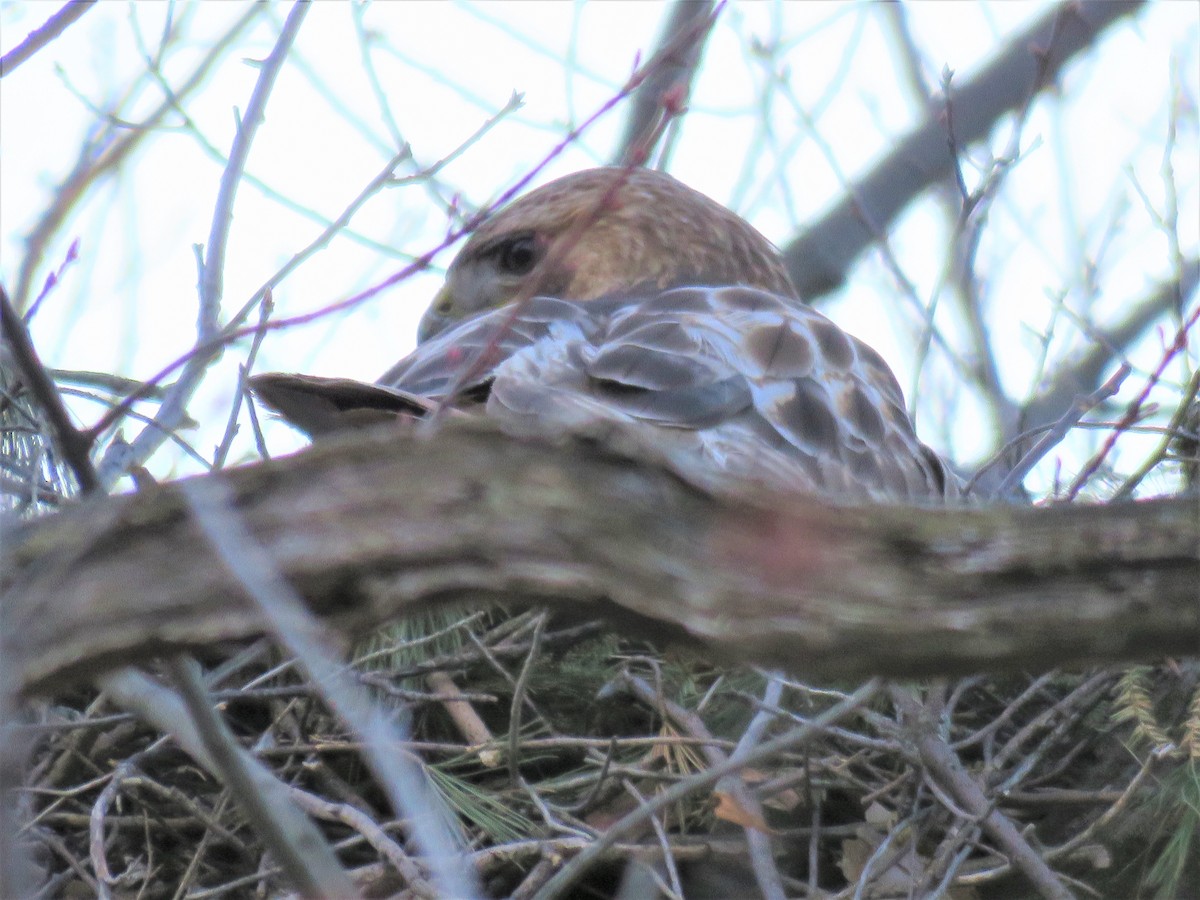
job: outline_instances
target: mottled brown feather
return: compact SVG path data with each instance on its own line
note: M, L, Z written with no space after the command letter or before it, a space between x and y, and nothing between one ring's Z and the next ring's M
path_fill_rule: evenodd
M597 169L562 178L517 200L488 220L471 238L449 270L447 281L423 329L425 342L381 378L374 398L340 382L267 375L263 399L284 396L283 414L304 428L303 393L313 392L315 414L306 419L324 431L335 414L366 406L373 421L385 410L403 418L421 414L412 398L485 413L523 428L605 434L616 425L639 433L682 477L717 491L750 481L772 488L875 500L938 501L957 493L957 483L940 459L917 439L898 383L880 355L817 312L799 303L775 248L743 219L664 173ZM499 270L500 255L516 239L537 250L547 264L519 276ZM529 276L542 290L512 308ZM566 235L575 239L563 253L546 251Z
M817 312L771 293L739 287L690 287L657 292L642 303L608 299L573 301L538 297L511 322L508 308L470 318L422 345L380 380L387 388L470 406L482 402L489 416L527 428L603 433L616 422L630 429L655 429L647 440L683 477L712 490L751 480L776 490L824 493L859 499L928 501L954 494L954 480L934 454L920 443L904 410L901 389L890 372L875 365L874 352ZM484 352L492 354L487 365L471 365ZM446 397L450 390L464 392L461 399ZM475 371L474 377L460 382L463 371Z

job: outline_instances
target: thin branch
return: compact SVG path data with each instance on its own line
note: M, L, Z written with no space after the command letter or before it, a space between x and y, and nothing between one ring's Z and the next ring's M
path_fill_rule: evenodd
M615 165L641 165L646 157L645 147L653 147L651 135L656 132L663 115L663 98L668 95L686 99L697 71L704 44L711 31L714 3L710 0L674 0L658 41L660 49L654 55L662 55L663 64L655 68L633 96L624 133L614 155Z
M190 511L220 559L264 615L274 633L301 664L325 701L363 739L365 760L388 797L394 811L411 821L411 837L421 849L442 896L468 898L479 896L471 877L462 871L455 835L450 831L450 819L420 763L404 748L405 736L373 706L326 645L324 631L249 532L233 508L233 496L222 482L181 482Z
M113 447L114 452L106 453L99 467L102 482L111 486L130 466L140 464L157 449L185 418L187 403L225 344L217 341L223 279L225 251L234 200L254 136L264 118L265 105L309 8L308 0L297 0L291 9L272 51L262 65L243 118L239 123L227 165L222 175L200 278L200 309L198 318L196 348L212 348L204 352L193 353L176 381L167 391L152 424L141 431L128 447Z
M1100 449L1088 462L1074 479L1066 492L1067 499L1073 499L1087 482L1098 470L1115 444L1116 440L1136 421L1150 392L1159 381L1169 363L1186 348L1188 331L1200 320L1200 304L1180 327L1172 340L1164 351L1159 363L1148 379L1142 391L1129 405L1125 413L1110 434Z
M176 656L168 660L167 666L186 712L180 719L194 734L210 763L210 769L221 778L287 875L307 897L353 896L352 883L319 832L292 804L288 788L238 744L228 726L216 712L201 677L198 664L186 658Z
M379 172L333 221L324 222L325 228L315 239L295 254L255 292L247 303L230 320L226 332L235 331L270 289L278 285L307 259L328 245L335 236L345 233L346 227L362 206L385 186L397 186L418 181L423 182L437 175L444 168L476 144L507 116L521 108L523 102L522 95L514 93L503 107L487 119L468 137L444 157L411 176L396 178L393 171L403 162L412 159L411 147L405 146L393 155Z
M306 0L298 0L293 5L271 52L263 62L244 114L238 123L228 163L222 174L208 240L205 249L204 269L200 289L202 310L201 315L200 337L202 341L211 337L219 311L223 290L224 261L229 229L232 223L234 201L257 130L264 120L266 104L310 6Z
M1187 422L1189 413L1194 414L1200 408L1195 405L1200 392L1200 367L1194 371L1188 383L1184 388L1180 402L1167 427L1159 445L1133 474L1128 477L1114 495L1113 500L1123 500L1132 496L1135 489L1148 474L1161 462L1165 459L1172 449L1179 446L1181 439L1186 442Z
M16 47L0 58L0 78L7 76L22 64L50 43L72 24L77 21L95 5L95 0L71 0L52 16L40 27L32 32Z
M993 494L999 497L1005 497L1020 484L1037 463L1055 446L1063 440L1069 431L1077 425L1081 418L1094 408L1117 393L1132 370L1128 365L1122 365L1117 372L1096 391L1085 397L1078 398L1069 410L1052 426L1043 435L1015 466L1006 475ZM977 473L972 482L979 478Z
M86 433L74 427L57 388L37 354L24 323L12 305L6 292L0 286L0 330L21 376L25 381L47 419L52 430L54 439L84 492L92 492L101 487L89 455L92 442Z
M1072 895L1046 861L1031 847L1011 820L998 811L979 785L966 770L957 755L937 733L935 724L929 721L928 713L917 699L904 688L892 687L889 694L907 720L921 762L945 789L951 793L955 801L963 806L969 818L975 819L1007 855L1013 865L1026 876L1043 897L1053 900L1070 900Z
M1055 373L1052 383L1025 404L1021 412L1021 420L1026 430L1036 428L1056 420L1078 395L1095 389L1104 371L1166 313L1184 308L1184 304L1195 292L1200 282L1200 258L1192 257L1181 264L1178 276L1159 285L1151 295L1136 303L1130 298L1131 311L1117 324L1104 328L1097 328L1091 346L1076 360L1063 364Z
M783 900L785 893L768 844L762 840L766 835L766 826L760 804L739 773L723 777L714 787L714 793L730 797L739 815L731 819L741 826L746 836L753 870L764 900ZM711 767L728 762L728 756L715 744L713 736L697 713L661 696L661 692L642 679L626 671L620 679L626 688L645 704L658 710L663 717L673 720L677 727L692 737L704 742L699 749ZM757 737L739 741L734 755L744 756L754 748ZM777 702L781 687L778 681L772 681L771 686L772 703ZM764 728L771 717L761 713L757 719L760 728Z
M609 827L601 837L583 850L535 895L536 900L552 900L563 895L585 871L626 833L644 822L648 818L697 791L714 785L721 779L784 751L791 751L803 746L831 726L870 701L881 688L879 680L871 680L850 695L810 721L793 729L742 754L735 754L724 762L674 784Z
M245 360L239 367L238 383L235 394L231 402L224 435L214 454L212 468L223 468L234 439L239 429L238 423L243 402L245 400L249 375L255 364L262 341L266 333L263 327L269 320L274 308L273 296L269 287L264 294L261 302L259 320L260 329L253 339Z
M205 55L176 92L134 127L115 138L113 127L108 127L81 147L79 157L71 171L52 193L53 200L25 241L26 252L19 269L12 300L18 310L25 310L33 278L51 241L62 226L71 210L91 187L106 173L116 170L148 137L152 136L168 114L190 94L202 85L212 70L238 38L261 13L264 7L253 3L228 30L209 46Z
M800 296L810 301L839 287L856 257L875 242L876 233L867 223L885 231L915 197L928 187L951 175L956 162L946 144L945 124L936 111L896 143L895 149L847 191L845 197L788 244L783 255ZM1093 46L1101 34L1115 22L1141 9L1143 3L1111 0L1058 3L1026 30L1014 36L1005 49L955 93L956 131L961 146L983 139L1000 117L1027 104L1033 95L1051 85L1068 62Z

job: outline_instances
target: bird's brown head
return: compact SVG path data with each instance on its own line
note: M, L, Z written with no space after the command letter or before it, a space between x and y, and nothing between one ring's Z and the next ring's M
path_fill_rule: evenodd
M776 248L744 219L667 174L645 169L597 168L565 176L519 198L486 220L473 234L450 267L445 284L419 326L419 340L424 341L459 320L534 293L573 300L590 300L647 287L662 289L676 286L742 284L793 297L796 293Z

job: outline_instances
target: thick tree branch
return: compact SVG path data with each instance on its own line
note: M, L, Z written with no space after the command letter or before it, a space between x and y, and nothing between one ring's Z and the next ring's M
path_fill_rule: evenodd
M675 96L677 105L685 104L696 74L703 47L710 33L714 8L713 0L674 0L667 17L654 56L663 55L663 64L651 70L645 81L633 95L624 132L613 158L616 165L644 165L664 116L664 97Z
M948 141L943 104L938 104L916 128L898 141L894 149L866 175L847 189L845 197L787 245L783 253L791 276L802 298L811 301L838 288L858 255L877 240L914 198L927 188L950 175L955 169L954 152ZM1000 116L1023 107L1040 91L1053 83L1065 64L1090 47L1109 26L1141 8L1142 3L1123 0L1086 0L1058 3L1028 29L1014 37L994 60L952 95L956 142L963 147L985 138Z
M336 626L360 631L416 607L456 600L573 604L643 635L696 637L731 658L821 676L958 674L986 669L1043 667L1200 652L1200 498L1190 497L1095 507L952 509L841 507L805 498L718 499L686 486L633 447L618 453L591 441L507 437L486 421L448 421L430 440L384 428L329 442L289 458L202 477L226 481L247 531L314 612ZM129 497L95 498L7 533L0 577L0 648L12 689L26 694L51 691L71 680L172 650L239 638L267 630L260 615L201 534L177 485L166 484Z

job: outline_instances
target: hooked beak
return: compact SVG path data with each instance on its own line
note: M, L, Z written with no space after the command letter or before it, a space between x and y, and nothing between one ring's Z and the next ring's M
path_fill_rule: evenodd
M446 329L454 320L449 314L452 308L452 297L448 286L443 286L418 324L417 339L418 343L423 343Z

